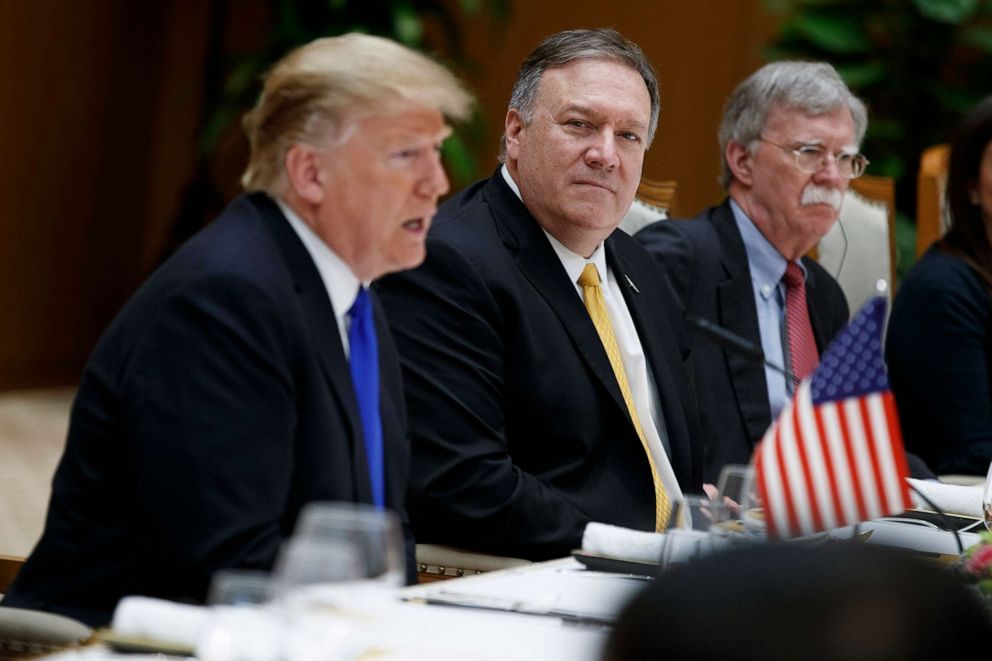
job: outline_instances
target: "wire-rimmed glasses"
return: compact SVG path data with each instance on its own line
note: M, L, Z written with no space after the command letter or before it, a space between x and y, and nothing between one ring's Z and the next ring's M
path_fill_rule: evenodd
M850 179L857 178L863 174L870 161L862 154L858 153L838 152L832 155L825 149L816 145L804 144L793 147L783 145L760 136L758 140L770 144L794 155L796 166L802 171L808 174L814 174L820 172L828 167L830 159L833 158L840 176Z

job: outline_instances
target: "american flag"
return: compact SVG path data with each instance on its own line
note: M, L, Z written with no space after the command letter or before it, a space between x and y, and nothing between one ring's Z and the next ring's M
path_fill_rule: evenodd
M881 346L886 307L885 297L876 297L869 301L830 346L813 374L799 386L794 397L762 439L755 452L754 462L758 491L764 507L768 533L770 538L790 538L906 511L911 505L906 479L908 471L894 400L889 390Z

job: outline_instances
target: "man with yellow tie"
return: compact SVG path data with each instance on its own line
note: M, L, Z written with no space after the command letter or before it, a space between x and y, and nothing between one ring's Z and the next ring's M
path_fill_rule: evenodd
M384 278L377 284L401 356L413 448L408 506L417 541L455 545L493 553L535 559L561 556L580 545L585 524L593 520L646 530L663 529L681 492L700 488L699 432L687 338L675 304L653 259L634 241L616 229L631 204L640 178L643 157L655 133L660 102L655 74L640 49L613 30L572 30L550 36L527 58L519 72L506 115L501 167L489 178L466 189L442 206L428 237L428 257L421 269Z

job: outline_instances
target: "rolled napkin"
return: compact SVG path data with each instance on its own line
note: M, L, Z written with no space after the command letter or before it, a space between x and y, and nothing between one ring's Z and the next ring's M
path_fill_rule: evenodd
M665 542L665 534L630 529L602 523L591 522L586 525L582 541L582 550L587 553L617 558L657 564L660 560Z
M115 611L111 627L115 634L125 636L178 644L193 650L196 646L202 631L211 616L211 610L204 607L181 604L165 600L136 596L129 596L121 600Z
M908 483L916 488L946 513L982 518L982 486L962 486L931 481L907 478ZM928 510L933 509L915 493L911 492L913 500L918 508Z

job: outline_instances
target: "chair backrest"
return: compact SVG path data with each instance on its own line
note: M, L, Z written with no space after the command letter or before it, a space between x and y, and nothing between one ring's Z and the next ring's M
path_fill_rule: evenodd
M920 257L932 243L943 235L950 223L944 204L944 197L950 148L946 143L927 148L921 155L917 181L916 248L916 257Z
M0 554L0 595L5 594L16 577L24 563L25 559L20 557L4 555Z
M893 178L866 175L852 181L841 211L839 220L823 238L813 254L825 269L837 278L845 294L852 314L870 297L876 293L878 280L885 280L887 295L892 296L895 279L895 197Z
M657 181L642 177L633 204L627 214L622 220L619 227L630 235L634 234L645 226L657 221L668 218L671 209L674 202L677 185L675 181Z

